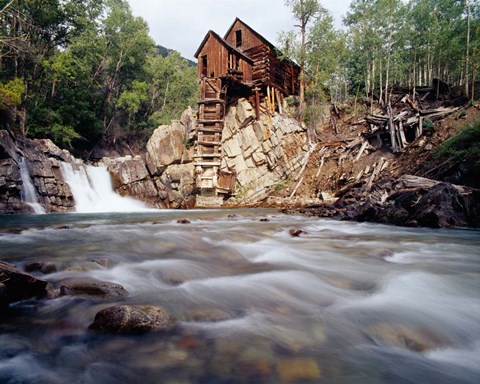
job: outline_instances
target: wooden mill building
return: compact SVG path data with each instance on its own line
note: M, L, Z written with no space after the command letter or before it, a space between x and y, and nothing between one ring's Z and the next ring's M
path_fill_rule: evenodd
M220 172L222 132L227 109L241 97L247 98L255 107L257 119L260 115L260 110L263 104L271 111L281 108L285 96L298 95L300 66L284 57L276 47L237 17L223 38L213 31L208 32L194 56L198 59L198 74L201 86L195 144L195 162L197 178L197 184L203 196L232 193L235 182L234 173Z

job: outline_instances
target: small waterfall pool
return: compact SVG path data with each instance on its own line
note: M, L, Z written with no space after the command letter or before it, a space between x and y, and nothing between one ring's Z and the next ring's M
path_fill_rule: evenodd
M57 265L59 272L44 276L50 283L71 276L88 276L121 284L130 294L122 300L106 300L66 296L49 300L31 300L14 304L0 315L0 382L5 383L289 383L402 383L457 383L471 384L480 382L480 232L475 230L446 230L412 229L283 215L267 210L241 210L237 211L163 211L123 214L64 214L0 217L0 244L2 259L21 267L34 260L49 260ZM91 333L88 329L97 311L117 303L159 305L174 314L181 323L174 332L126 336ZM295 238L288 235L291 228L300 228L308 233ZM99 258L109 261L106 267L90 261ZM178 224L177 219L188 217L190 224Z

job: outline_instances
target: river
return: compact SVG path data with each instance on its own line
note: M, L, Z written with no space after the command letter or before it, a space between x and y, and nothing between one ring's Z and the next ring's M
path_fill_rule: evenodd
M116 214L59 214L0 217L0 241L1 259L21 267L34 260L47 260L55 263L60 271L43 277L52 284L66 277L88 276L121 284L130 294L122 300L107 300L68 296L15 303L0 316L0 383L156 383L175 384L198 383L390 383L480 383L480 231L414 229L283 215L271 210L218 211L164 211ZM99 310L118 303L160 305L178 318L180 324L174 331L122 336L90 332L88 328ZM299 237L290 237L289 230L296 228L307 231ZM191 224L181 224L176 221L186 216ZM106 267L90 260L107 259Z

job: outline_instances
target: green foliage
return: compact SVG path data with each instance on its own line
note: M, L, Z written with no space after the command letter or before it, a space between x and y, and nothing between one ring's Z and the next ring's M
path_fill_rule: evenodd
M434 123L432 120L426 119L424 119L422 124L422 128L425 133L428 133L434 130Z
M193 105L198 92L195 69L175 52L167 52L165 59L159 55L149 34L148 27L143 19L133 16L127 0L45 0L14 1L4 12L0 12L0 58L0 109L10 108L12 116L16 110L26 117L26 125L17 127L17 133L37 137L49 137L61 146L75 145L82 137L82 145L94 143L103 137L109 136L114 139L133 134L144 136L160 123L167 123L173 118L178 118L187 105Z
M178 119L183 111L188 107L195 104L199 93L199 87L197 83L197 73L196 68L190 66L187 60L181 57L178 52L174 52L165 57L158 55L149 58L147 69L150 78L149 95L151 112L152 112L150 121L155 127L163 124L167 124L173 119Z
M25 85L22 80L18 78L13 78L15 79L9 81L4 84L0 82L0 109L7 109L12 107L21 103L21 97L25 90Z
M447 140L438 148L434 155L437 158L444 159L453 164L463 162L469 163L471 167L480 172L480 122L475 122L462 128L458 133Z
M57 143L61 146L66 147L64 146L70 147L72 139L77 139L81 137L72 127L55 123L51 127L51 134L53 141Z
M278 192L286 188L287 184L285 180L282 180L280 181L276 184L275 184L274 188L275 192Z

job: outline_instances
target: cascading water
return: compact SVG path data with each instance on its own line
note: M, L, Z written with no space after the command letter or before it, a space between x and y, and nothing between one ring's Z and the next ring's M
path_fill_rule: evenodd
M37 193L32 181L28 168L26 159L22 157L19 163L20 171L22 182L21 196L22 200L32 208L36 214L45 214L45 210L39 203Z
M151 210L141 202L129 197L123 197L114 192L111 181L110 175L106 168L102 166L97 167L82 165L77 165L73 166L69 163L62 163L62 173L72 192L75 202L75 206L76 212L83 213L118 212L129 212L144 211Z

